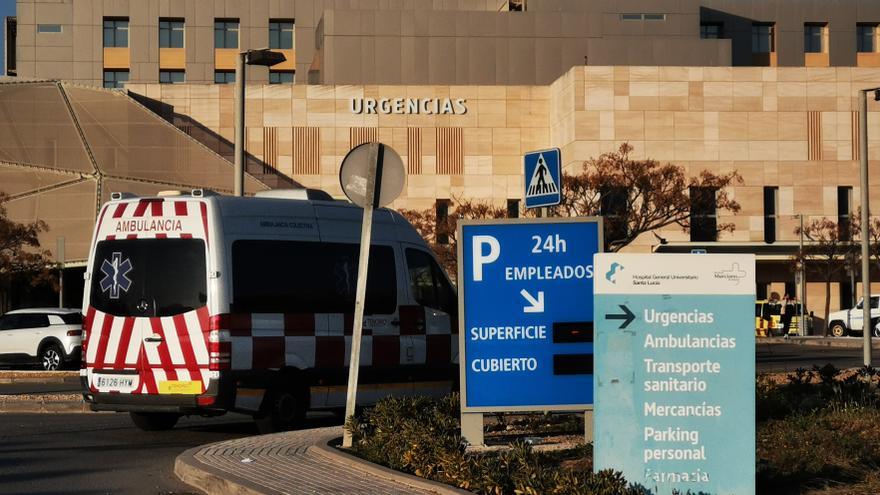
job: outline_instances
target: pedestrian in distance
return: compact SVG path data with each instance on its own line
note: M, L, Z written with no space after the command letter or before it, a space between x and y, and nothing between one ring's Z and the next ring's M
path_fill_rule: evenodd
M781 323L783 328L783 332L784 338L788 339L791 323L792 318L794 311L794 304L789 294L785 293L783 300L783 304L781 310Z

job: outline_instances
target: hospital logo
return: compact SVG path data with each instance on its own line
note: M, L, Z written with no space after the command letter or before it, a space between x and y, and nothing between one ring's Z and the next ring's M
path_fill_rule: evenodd
M739 284L740 280L746 277L747 273L746 271L741 269L738 263L733 263L729 269L714 272L714 279L720 279L727 280L737 285Z
M606 280L612 283L612 284L616 284L616 280L617 272L624 270L624 266L614 261L611 265L610 269L606 272L605 276Z

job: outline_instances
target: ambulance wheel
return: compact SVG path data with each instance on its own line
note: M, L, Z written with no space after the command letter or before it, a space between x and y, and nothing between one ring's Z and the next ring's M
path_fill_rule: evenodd
M144 413L130 412L130 416L135 426L144 431L159 431L172 429L178 422L180 415L172 413Z
M843 337L847 335L846 327L840 322L836 322L832 324L830 329L832 336L837 337Z
M295 389L274 389L267 392L260 412L254 418L258 431L262 434L291 430L301 425L305 418L308 405L306 395Z

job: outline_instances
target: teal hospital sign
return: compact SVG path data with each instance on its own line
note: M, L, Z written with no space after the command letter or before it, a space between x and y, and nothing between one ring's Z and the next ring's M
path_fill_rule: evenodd
M753 310L755 297L754 260L753 255L715 255L597 254L596 259L594 414L594 468L621 470L628 481L641 484L656 494L697 493L749 495L755 493L755 351Z

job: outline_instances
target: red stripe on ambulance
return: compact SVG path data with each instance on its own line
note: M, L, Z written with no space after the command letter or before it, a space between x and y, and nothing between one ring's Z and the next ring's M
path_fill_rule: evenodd
M190 375L190 380L197 381L201 381L201 374L197 360L193 348L194 344L191 339L191 334L187 326L184 315L177 315L172 318L173 325L176 332L185 363L185 366Z
M109 339L109 335L113 322L114 316L109 314L104 314L102 327L101 329L95 356L93 363L92 363L94 367L99 369L103 368L105 356Z
M162 368L166 373L166 378L170 380L177 380L177 374L170 356L166 342L165 332L160 318L150 318L150 323L153 334L158 335L161 340L154 350L158 355L159 363L154 363L150 356L150 351L145 347L152 343L145 342L145 346L144 353L147 357L147 361L151 364L160 364Z

